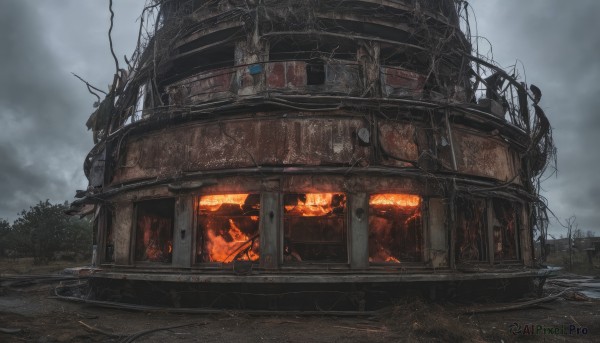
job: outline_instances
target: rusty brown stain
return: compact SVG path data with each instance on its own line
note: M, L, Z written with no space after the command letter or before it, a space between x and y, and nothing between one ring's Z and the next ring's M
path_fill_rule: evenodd
M381 74L382 84L385 94L389 96L393 95L395 96L418 95L422 93L425 84L426 78L425 76L414 72L398 68L390 67L381 67Z
M409 123L393 121L381 121L379 124L379 138L381 147L388 158L383 160L381 164L388 165L392 165L402 167L409 166L412 164L401 161L399 159L407 161L417 161L419 154L418 147L415 140L415 126Z
M456 148L458 169L462 173L493 178L504 181L510 181L516 174L511 161L512 156L509 152L507 144L495 138L490 137L486 137L460 130L455 130L454 138Z
M369 148L355 146L354 133L365 124L361 119L343 119L333 120L318 118L312 119L273 119L232 121L183 126L136 138L126 144L126 152L113 181L114 184L133 180L167 176L190 171L248 167L259 165L350 165L361 159L369 160Z

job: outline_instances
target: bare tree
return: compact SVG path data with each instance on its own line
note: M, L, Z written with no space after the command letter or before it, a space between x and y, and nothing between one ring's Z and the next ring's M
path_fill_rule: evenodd
M569 264L568 268L570 272L572 269L572 261L573 239L573 234L578 231L578 225L576 222L576 217L577 216L573 215L571 217L567 218L564 224L560 223L563 227L567 229L568 248L569 260Z

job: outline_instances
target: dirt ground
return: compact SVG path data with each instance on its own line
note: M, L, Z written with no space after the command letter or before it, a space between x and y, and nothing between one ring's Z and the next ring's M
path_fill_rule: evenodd
M100 308L55 299L51 297L54 286L50 284L39 284L28 287L10 288L0 288L0 342L234 342L484 342L509 342L525 339L533 341L561 342L566 341L583 342L600 341L600 301L577 296L562 297L534 308L493 313L465 314L465 309L501 306L505 304L485 304L471 305L451 303L438 304L418 299L409 299L398 302L370 317L299 316L287 315L256 316L238 312L229 312L216 315L188 315L164 313L149 313ZM547 283L546 294L557 294L562 288L566 276L561 276L562 281L557 284ZM175 325L188 325L149 333L135 337L136 333ZM18 331L9 334L1 331ZM48 272L53 268L47 267L44 272Z

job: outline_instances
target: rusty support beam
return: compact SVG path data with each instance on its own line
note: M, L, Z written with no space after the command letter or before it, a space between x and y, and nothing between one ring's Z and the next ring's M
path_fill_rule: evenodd
M283 219L281 214L282 202L280 193L272 192L261 192L261 203L259 224L260 242L260 258L259 263L261 268L268 269L277 269L282 260L282 253L279 249L283 244L283 235L281 231L283 228Z
M194 201L193 196L181 196L177 198L175 205L175 216L173 244L172 266L176 267L187 268L191 267L193 241L193 225L194 221L193 217L194 213Z
M369 265L369 259L368 242L369 236L368 232L369 216L368 210L369 206L369 195L365 193L358 193L349 195L349 203L348 207L349 215L349 257L351 268L356 269L367 269Z

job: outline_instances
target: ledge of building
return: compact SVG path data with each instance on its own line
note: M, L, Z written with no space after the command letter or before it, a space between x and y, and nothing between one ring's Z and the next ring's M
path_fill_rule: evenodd
M218 273L195 270L167 271L163 270L105 270L98 268L76 268L66 271L77 275L108 279L196 283L334 283L389 283L434 282L505 279L547 277L555 274L561 268L550 268L538 269L521 267L498 270L491 270L479 272L467 272L444 270L420 270L385 272L356 271L352 272L336 272L316 271L309 273L305 272L259 271L253 271L245 275L237 275L232 272L222 271Z

